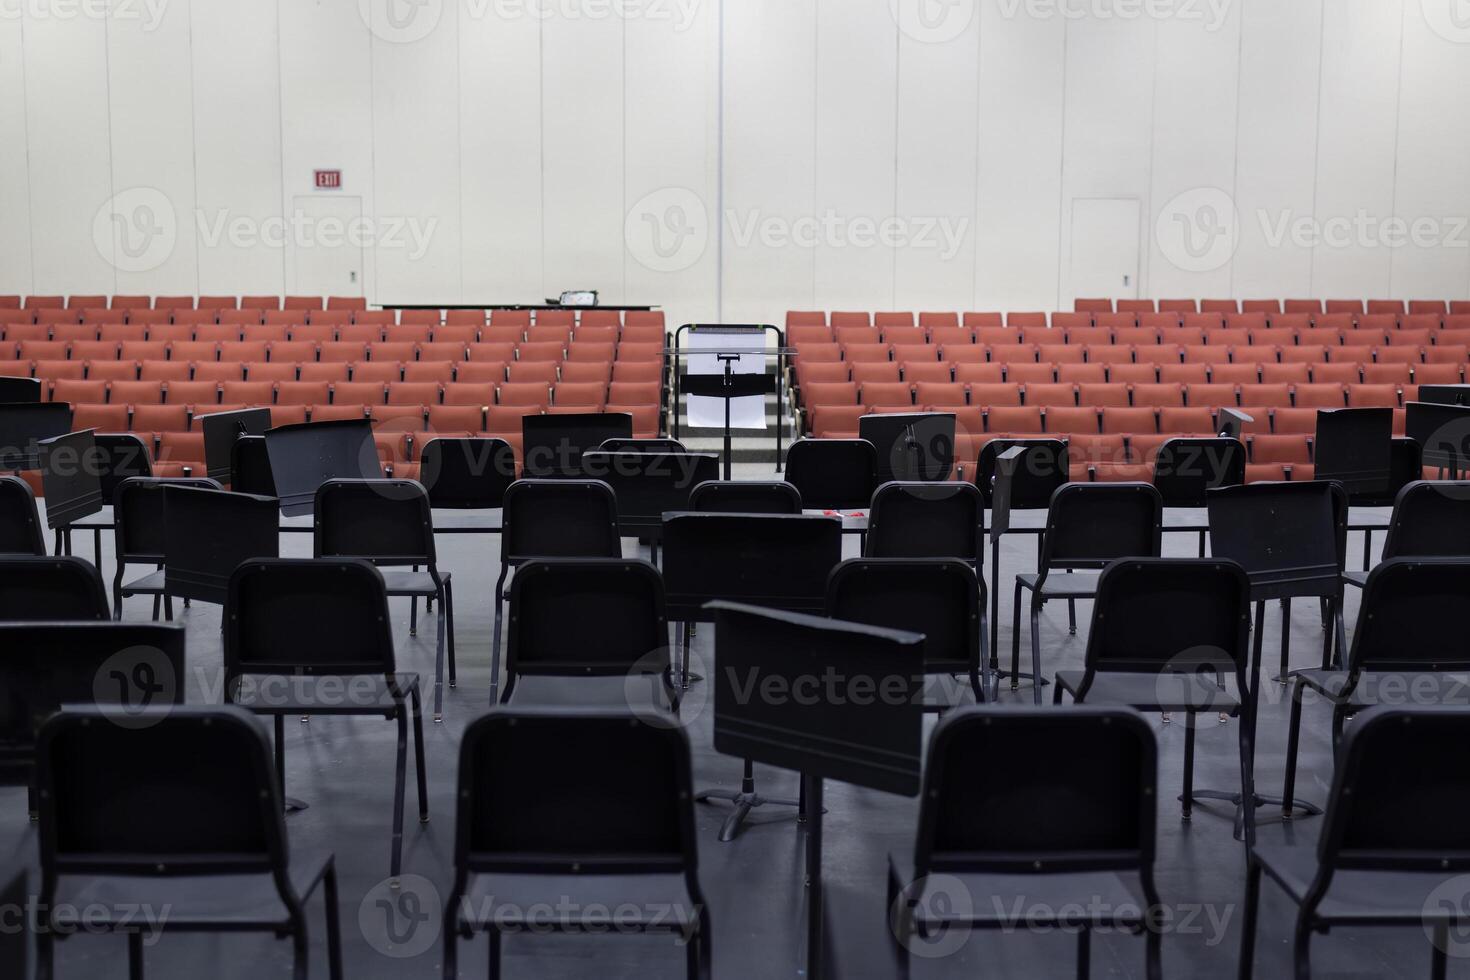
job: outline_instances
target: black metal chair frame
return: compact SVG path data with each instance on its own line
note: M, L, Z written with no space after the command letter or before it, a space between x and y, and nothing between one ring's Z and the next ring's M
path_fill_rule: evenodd
M1186 720L1181 819L1188 821L1192 817L1196 714L1215 711L1239 719L1239 756L1243 793L1254 794L1253 755L1255 720L1246 697L1249 660L1250 586L1244 570L1232 560L1210 558L1120 559L1109 564L1099 577L1083 670L1057 672L1052 703L1061 704L1064 691L1072 696L1072 703L1123 704L1140 711L1167 713L1184 711ZM1196 620L1162 623L1126 609L1126 600L1145 593L1135 587L1130 591L1131 577L1138 576L1151 586L1155 576L1169 576L1171 594L1176 596L1190 576L1203 573L1210 589L1196 582L1196 598L1219 601L1218 634L1202 637L1191 628L1205 628ZM1098 648L1119 622L1143 635L1156 635L1171 655L1162 661L1155 656L1120 657ZM1243 831L1246 841L1254 840L1254 813L1243 810ZM1100 697L1087 701L1100 677L1105 688ZM1234 677L1235 689L1232 695L1225 683L1226 676ZM1117 688L1109 698L1106 686L1111 680Z
M940 578L958 576L966 580L965 603L957 618L964 620L966 662L932 659L926 639L923 673L932 676L955 676L961 672L966 676L976 703L987 702L992 683L988 673L987 631L985 621L986 587L975 566L956 558L857 558L844 561L833 570L828 582L827 613L830 617L895 629L927 633L919 621L881 614L870 607L863 607L863 616L843 615L842 600L844 587L860 577L877 574L896 575L922 592L924 583L937 583ZM959 705L952 696L936 700L926 696L925 710L945 711Z
M605 482L593 480L551 479L523 480L515 481L505 492L502 513L500 572L492 593L493 613L491 656L491 703L497 702L500 682L500 645L503 603L510 598L504 584L512 568L537 558L578 557L598 557L621 558L621 538L619 532L617 504L613 491ZM521 524L534 528L541 522L535 514L521 515L518 509L533 505L536 496L543 493L562 494L579 491L606 514L608 537L589 548L579 549L597 553L577 555L520 552ZM519 503L523 499L531 499L532 504ZM596 523L601 526L601 514Z
M784 473L786 481L797 487L805 506L812 508L843 510L860 510L867 507L877 486L877 452L872 443L861 439L825 439L801 438L793 441L787 450ZM851 495L830 499L812 493L810 488L802 485L808 479L804 469L810 468L816 471L816 479L826 480L825 470L829 464L821 459L821 454L843 452L865 457L855 465L865 466L868 474L866 485L853 489Z
M12 552L16 554L45 555L49 552L45 543L34 493L29 484L19 476L7 475L0 477L0 506L4 506L6 522L22 526L17 537L28 537L31 543L30 550L23 552Z
M1405 707L1376 706L1363 713L1344 738L1329 796L1322 832L1316 843L1314 868L1304 864L1306 847L1280 844L1249 849L1239 970L1240 980L1250 980L1254 973L1254 952L1262 875L1271 877L1298 908L1293 930L1293 978L1311 980L1310 942L1314 933L1326 933L1335 926L1401 926L1429 932L1431 939L1430 978L1441 980L1447 976L1447 955L1452 939L1448 930L1464 928L1463 886L1431 906L1436 884L1458 882L1470 869L1470 850L1421 838L1416 827L1401 831L1397 821L1382 824L1356 819L1356 810L1381 798L1402 799L1418 788L1415 771L1424 768L1412 755L1389 775L1378 770L1365 786L1361 779L1365 758L1381 739L1398 749L1405 732L1428 730L1440 739L1462 740L1466 735L1464 707ZM1334 902L1329 892L1342 871L1356 875L1347 899ZM1443 792L1429 800L1426 819L1444 821L1445 814L1432 804L1446 802ZM1449 788L1456 801L1464 799L1463 778ZM1398 909L1389 900L1396 892L1413 896ZM1375 890L1373 872L1383 873L1382 891ZM1403 818L1413 805L1395 808L1394 815Z
M325 907L330 980L342 980L337 878L332 854L316 859L307 874L292 874L282 810L264 731L248 712L230 706L145 708L137 717L140 723L175 728L183 738L192 727L232 728L245 748L232 758L220 760L238 779L254 785L264 837L261 851L162 854L120 852L110 840L108 850L69 852L61 839L57 809L58 772L52 761L52 745L87 727L105 729L108 738L126 738L129 730L118 728L101 708L70 708L53 717L42 729L37 751L41 804L39 837L42 878L39 900L42 916L37 935L37 980L51 980L54 972L54 943L67 933L58 930L54 917L59 878L76 875L156 878L243 875L269 876L283 905L280 919L190 919L187 910L172 906L163 932L268 932L292 939L294 980L307 980L308 933L304 903L320 885ZM127 934L130 980L144 980L144 933L134 921L100 921L93 918L88 930L104 929ZM156 763L148 757L139 757L136 764L145 771Z
M362 558L379 567L412 566L409 572L391 572L383 576L387 596L410 598L410 636L417 636L417 598L436 599L436 637L434 723L442 723L445 654L447 645L449 687L457 686L452 573L438 570L431 503L427 492L418 481L399 479L357 480L342 479L325 481L317 488L314 509L314 555L318 558ZM398 554L363 552L342 553L328 549L328 540L332 537L333 497L343 493L372 494L399 507L404 499L417 503L416 524L420 532L419 544L411 551ZM396 509L391 513L403 521Z
M1447 557L1470 556L1470 549L1457 539L1470 525L1469 521L1459 528L1448 527L1444 513L1424 513L1419 501L1426 498L1450 500L1460 505L1457 510L1465 511L1464 504L1470 501L1470 480L1448 481L1414 480L1402 486L1396 493L1379 560L1408 556L1427 557ZM1369 573L1365 544L1365 567L1363 571L1344 571L1344 584L1361 588L1365 585ZM1420 546L1418 542L1427 542L1429 547Z
M127 512L125 498L131 494L149 492L161 493L164 486L186 486L216 490L224 489L218 481L201 477L130 477L118 482L112 497L114 542L116 568L112 583L113 617L121 620L123 599L137 595L149 595L153 597L152 619L158 620L161 600L165 620L173 620L172 596L166 592L163 551L133 551L129 536L132 532L125 516ZM126 566L135 563L155 564L155 571L127 584L123 582Z
M95 566L81 557L65 556L19 557L0 557L0 591L9 582L20 580L26 588L48 588L57 595L66 597L71 614L64 616L33 609L23 618L11 618L0 614L0 621L11 622L111 620L105 586Z
M1153 484L1121 482L1099 484L1069 483L1055 489L1049 505L1045 531L1042 535L1036 574L1018 573L1015 578L1012 625L1011 690L1018 690L1021 674L1019 669L1022 591L1030 591L1030 637L1034 704L1041 704L1041 688L1045 683L1041 673L1040 619L1042 607L1050 599L1066 599L1068 607L1069 635L1077 634L1075 600L1093 598L1096 594L1099 576L1075 573L1077 569L1100 570L1115 559L1157 557L1161 554L1163 510L1163 499ZM1115 554L1099 557L1059 553L1056 539L1064 534L1075 535L1077 526L1094 526L1097 520L1088 511L1094 500L1106 502L1132 496L1148 505L1147 527L1135 528L1141 539L1148 537L1147 551L1139 554ZM1060 584L1052 582L1052 573L1058 570L1063 572Z
M277 788L288 809L303 809L304 805L285 796L285 718L290 715L317 714L351 716L379 715L398 724L390 875L395 887L401 871L406 772L406 755L411 705L420 823L429 822L419 675L397 670L386 592L381 572L369 562L358 559L264 559L242 563L231 578L224 618L224 701L272 718ZM244 633L252 613L242 598L247 582L254 577L272 577L305 569L317 570L337 588L352 575L358 580L363 599L375 609L375 623L370 625L366 617L351 626L373 630L377 649L351 651L358 658L335 661L303 661L279 650L246 651ZM371 704L346 696L257 697L245 689L246 678L260 678L263 686L290 689L324 678L382 677L383 687Z
M677 726L650 727L626 710L521 708L497 707L469 724L460 746L454 862L455 876L445 907L443 973L445 980L457 978L458 941L472 938L476 928L483 928L489 939L489 978L500 978L503 934L516 932L516 924L501 921L490 908L483 910L483 921L469 921L465 915L471 875L501 873L524 876L553 875L608 882L610 876L634 878L655 874L679 874L695 912L685 927L686 972L689 979L709 980L712 974L710 915L698 881L697 840L692 807L687 804L693 794L687 733ZM604 855L575 852L522 853L473 850L472 839L477 820L484 821L490 814L477 812L475 788L475 761L482 744L502 728L549 721L566 723L567 737L575 740L577 729L609 723L649 730L668 740L674 751L682 854L675 856L667 853L631 854L610 851ZM682 928L673 914L667 923L620 922L620 928L645 932L669 932ZM569 917L536 924L558 933L590 931L589 925ZM629 759L629 765L647 765L646 759ZM605 918L593 924L600 931L607 929ZM509 794L503 798L509 807L517 804Z
M425 442L419 451L420 465L420 482L425 486L431 507L457 510L501 508L505 491L515 479L514 450L506 440L495 438L452 438L436 436ZM449 447L458 450L461 455L457 458ZM442 483L447 477L451 485L447 487ZM509 462L508 470L500 468ZM428 479L432 471L436 478Z
M1051 909L1058 925L1077 929L1077 978L1084 980L1090 975L1091 936L1093 928L1123 929L1146 936L1145 975L1151 980L1162 980L1161 948L1162 932L1153 913L1161 904L1153 876L1156 828L1157 746L1154 734L1140 714L1126 707L1078 706L1044 709L991 706L969 706L943 716L932 733L927 754L915 846L911 856L890 854L887 885L892 944L900 978L909 976L909 949L914 936L925 938L945 929L1013 929L1017 922L997 903L992 912L988 898L994 891L968 888L975 900L972 908L947 907L940 901L926 902L926 887L933 882L941 891L949 879L964 875L995 874L1008 886L1019 878L1107 872L1136 875L1142 902L1131 902L1133 914L1125 916L1123 907L1104 908L1087 925L1065 920L1059 907ZM968 729L1013 728L1021 732L1015 744L1024 745L1026 728L1049 724L1076 726L1086 746L1085 731L1126 730L1135 736L1140 750L1138 797L1136 804L1136 846L1126 846L1054 849L1037 842L1026 849L949 852L935 850L935 841L946 814L946 772L955 749L951 747ZM978 802L986 786L985 759L969 761L980 789L966 787L965 800ZM1012 787L1000 786L996 792L1005 793ZM1104 766L1117 759L1097 760Z
M729 481L718 480L700 482L690 493L689 510L703 512L800 514L802 510L801 494L794 485L784 481Z

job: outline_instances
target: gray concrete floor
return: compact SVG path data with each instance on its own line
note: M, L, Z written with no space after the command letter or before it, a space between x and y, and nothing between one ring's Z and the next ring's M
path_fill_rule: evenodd
M446 693L445 724L426 726L431 822L421 825L412 818L412 787L405 835L405 888L430 918L399 926L408 956L389 955L382 908L388 865L395 725L376 719L317 718L287 723L287 792L310 801L310 809L286 818L294 852L330 849L337 857L347 976L356 980L428 980L442 975L438 911L451 880L456 743L465 725L488 706L491 591L498 567L498 536L440 536L441 563L456 579L459 687ZM788 809L760 811L735 843L715 839L726 808L704 804L698 808L701 878L712 911L715 976L775 978L803 976L803 835ZM1156 877L1164 900L1178 918L1163 944L1166 977L1233 978L1239 949L1244 855L1223 806L1197 811L1192 823L1181 822L1174 796L1181 781L1184 729L1181 718L1166 726L1156 717L1163 782ZM840 977L890 977L884 891L885 854L911 848L916 802L829 783L826 876ZM606 936L512 938L506 942L506 977L651 979L682 976L683 953L661 938ZM262 937L166 935L145 954L151 978L242 980L290 975L289 944ZM946 957L915 959L914 977L1053 977L1073 975L1075 943L1067 935L1018 933L974 935ZM1429 945L1419 928L1338 931L1315 940L1317 977L1420 977L1428 971ZM188 627L191 702L214 690L220 666L219 607L197 604L180 616ZM119 938L81 935L59 944L58 977L76 980L125 976L125 945ZM1261 791L1280 792L1288 708L1283 688L1264 681L1256 770ZM1281 976L1289 972L1292 905L1267 883L1257 946L1257 976ZM1209 719L1199 729L1196 785L1234 789L1238 782L1236 726ZM1304 718L1299 795L1323 803L1331 773L1327 713L1319 707ZM26 823L23 790L0 789L0 865L35 865L35 835ZM1044 671L1081 665L1089 607L1079 609L1080 635L1067 635L1065 607L1057 602L1043 616ZM738 786L741 762L712 751L708 710L689 721L697 786ZM1093 976L1143 977L1142 940L1106 934L1093 941ZM409 637L407 600L393 600L399 665L433 679L433 625ZM1035 568L1034 537L1016 535L1003 539L1001 651L1010 649L1009 596L1014 573ZM1293 664L1312 665L1320 655L1321 633L1315 605L1298 601L1292 626ZM1312 844L1322 820L1262 825L1260 839ZM760 767L757 782L764 793L795 796L796 775ZM314 976L326 977L320 898L310 904ZM460 976L485 975L485 939L461 945ZM1281 619L1274 603L1269 609L1265 636L1267 669L1273 673ZM309 555L310 535L287 534L281 540L286 555ZM1167 535L1166 554L1194 555L1193 535ZM137 598L126 603L125 618L146 619L149 603ZM1351 568L1361 563L1362 535L1353 534ZM769 476L767 468L742 465L740 477ZM1001 699L1028 703L1032 693L1025 687ZM711 629L698 633L695 651L708 651ZM102 568L111 577L110 540L104 540ZM78 538L77 554L92 557L91 539ZM1356 590L1349 590L1349 627L1356 610ZM442 524L466 522L465 516L445 514ZM636 542L625 540L625 554L636 554ZM1384 514L1354 512L1355 520Z

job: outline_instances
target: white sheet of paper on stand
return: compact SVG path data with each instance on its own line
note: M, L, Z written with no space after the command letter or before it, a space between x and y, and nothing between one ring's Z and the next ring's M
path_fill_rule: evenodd
M767 331L756 334L745 332L725 334L713 329L702 329L688 333L687 346L691 349L749 349L766 346ZM687 396L687 425L693 428L724 429L724 399L705 396ZM765 396L758 395L730 399L731 429L763 429L767 426ZM723 375L726 365L714 354L692 354L687 359L687 374ZM732 374L758 374L765 372L768 358L764 355L743 354L730 365Z

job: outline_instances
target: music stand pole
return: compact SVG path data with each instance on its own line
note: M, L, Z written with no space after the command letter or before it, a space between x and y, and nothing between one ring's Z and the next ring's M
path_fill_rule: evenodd
M731 398L727 395L724 400L723 463L723 479L729 482L732 478L732 457L733 453L731 427ZM733 363L739 360L741 355L737 354L716 354L717 359L723 363L724 369L724 383L727 388L732 386L733 373L732 368Z

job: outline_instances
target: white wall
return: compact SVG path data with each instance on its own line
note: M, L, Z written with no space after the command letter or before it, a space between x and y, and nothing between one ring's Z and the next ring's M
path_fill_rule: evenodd
M302 280L301 233L279 234L320 167L343 170L341 197L358 198L369 223L360 290L373 302L532 301L566 288L598 288L606 301L663 303L671 320L776 321L787 308L1038 309L1069 303L1071 206L1084 197L1134 198L1140 203L1140 296L1380 296L1460 298L1470 294L1470 183L1463 162L1470 149L1470 34L1450 16L1451 0L658 0L113 0L106 18L85 3L0 3L0 292L322 292L323 284Z

